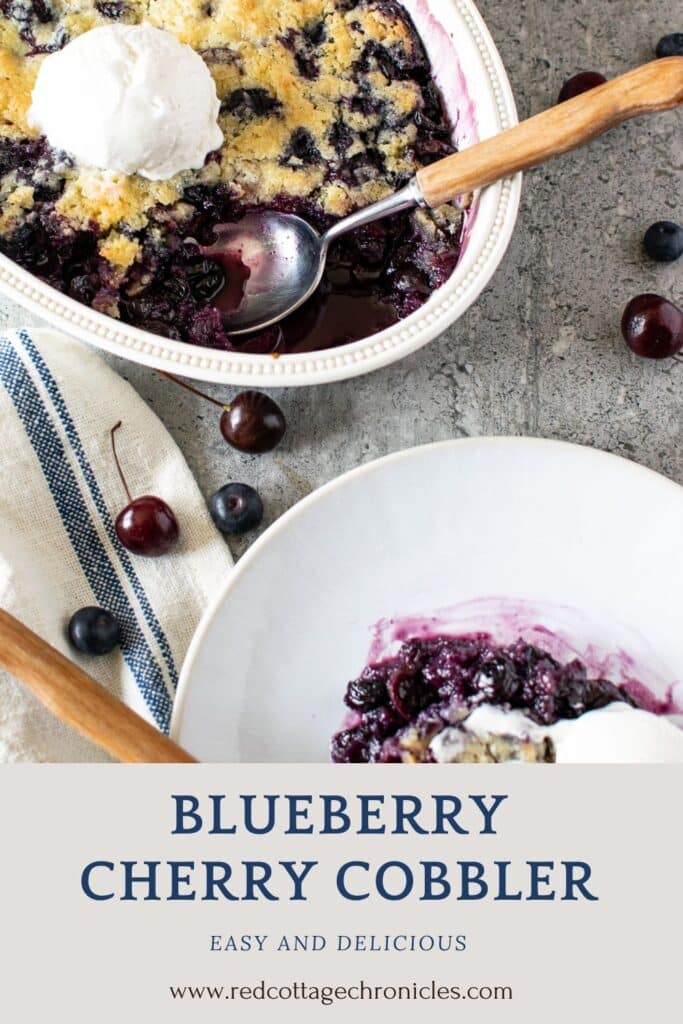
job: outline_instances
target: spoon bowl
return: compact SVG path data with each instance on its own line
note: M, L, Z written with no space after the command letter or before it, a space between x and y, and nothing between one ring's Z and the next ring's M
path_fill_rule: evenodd
M312 295L320 283L325 266L326 250L323 239L310 224L298 216L273 212L249 214L233 224L221 224L215 231L215 244L201 247L202 255L217 259L224 265L228 286L223 292L219 301L231 334L240 335L256 329L265 329L295 310ZM229 287L236 281L238 287Z

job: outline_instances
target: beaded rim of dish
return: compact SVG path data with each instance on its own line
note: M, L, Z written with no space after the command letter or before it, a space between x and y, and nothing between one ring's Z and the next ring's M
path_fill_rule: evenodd
M431 341L462 315L489 281L501 261L515 222L521 187L521 175L495 185L498 196L492 227L474 264L463 277L457 267L449 281L433 295L423 307L400 322L369 338L325 351L280 356L245 354L233 351L222 352L160 337L111 318L65 296L0 253L0 292L49 321L51 325L100 348L133 361L161 369L170 368L207 381L242 385L257 382L283 387L336 381L366 373L398 360ZM516 118L514 102L500 56L472 0L450 0L464 22L483 63L494 98L499 130L505 130Z

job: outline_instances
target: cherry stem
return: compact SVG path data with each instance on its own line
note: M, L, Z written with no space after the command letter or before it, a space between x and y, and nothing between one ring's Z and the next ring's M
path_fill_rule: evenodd
M202 398L210 402L225 411L230 411L230 406L210 396L184 381L165 371L160 370L156 371L162 376L178 385L197 396Z
M110 436L114 460L129 503L132 503L133 499L121 466L116 449L115 436L116 431L122 426L122 422L120 421L110 430Z

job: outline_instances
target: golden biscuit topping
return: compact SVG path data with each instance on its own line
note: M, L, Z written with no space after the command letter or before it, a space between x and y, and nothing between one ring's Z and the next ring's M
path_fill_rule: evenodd
M409 152L417 130L409 115L421 107L420 87L414 80L391 80L370 62L362 87L371 91L372 103L352 102L360 95L355 67L363 58L369 40L410 53L413 41L404 21L386 15L379 4L338 5L334 0L173 0L122 0L111 2L51 0L52 19L27 18L21 35L15 23L0 17L0 137L32 136L25 119L41 56L76 35L112 21L148 23L172 32L203 55L212 73L223 105L220 122L226 140L216 161L198 173L185 173L155 188L135 177L123 182L120 177L75 167L65 169L65 191L57 209L77 227L90 223L105 233L118 225L137 230L147 225L150 208L175 203L190 179L200 182L223 181L244 201L266 203L278 195L313 196L325 212L336 218L391 191L391 178L415 171ZM364 152L370 135L385 170L385 178L327 184L327 168L337 155L330 138L341 116L352 135L347 152L349 158Z

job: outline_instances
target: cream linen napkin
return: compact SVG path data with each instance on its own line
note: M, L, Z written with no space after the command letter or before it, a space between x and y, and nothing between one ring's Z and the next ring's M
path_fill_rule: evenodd
M177 446L149 407L94 351L52 330L24 329L0 337L0 603L158 727L168 731L180 666L201 614L232 566L226 545L213 526L203 498ZM15 681L0 673L0 761L96 761L107 757L53 718ZM174 552L157 559L134 557L122 547L115 535L114 520L126 501L111 452L109 430L121 419L116 442L133 496L155 494L169 503L180 524L180 540ZM124 630L121 650L100 658L78 655L67 642L65 628L72 613L84 605L99 605L113 612Z

